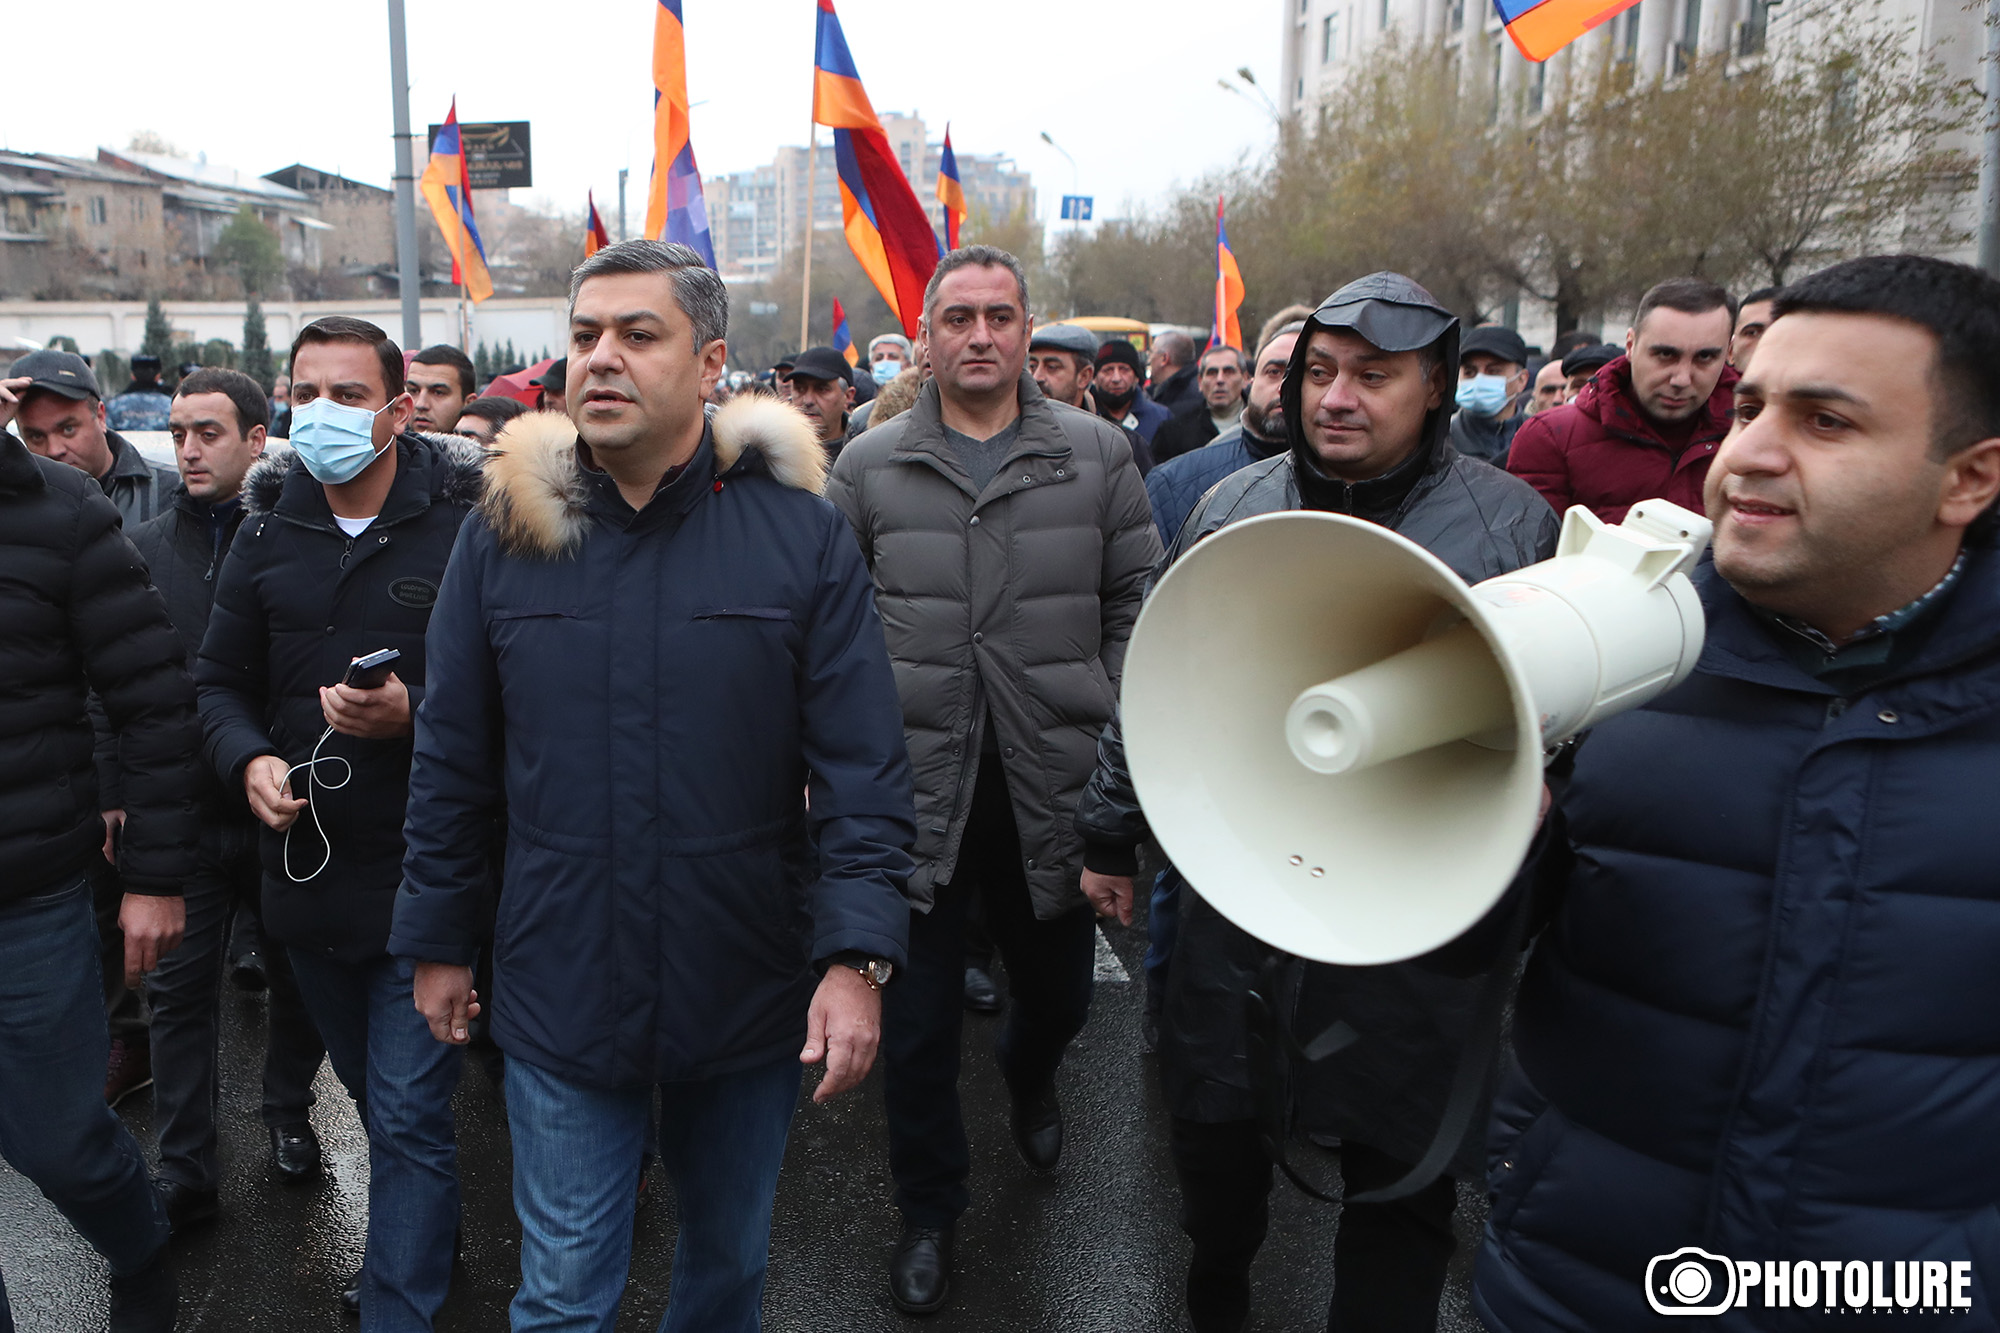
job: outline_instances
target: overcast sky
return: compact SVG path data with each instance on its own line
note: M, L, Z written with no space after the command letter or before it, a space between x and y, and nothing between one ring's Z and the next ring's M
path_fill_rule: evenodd
M949 118L959 152L1007 154L1032 173L1045 220L1072 186L1071 165L1038 139L1045 129L1075 158L1080 192L1096 195L1099 219L1160 199L1175 185L1264 150L1273 134L1269 114L1217 87L1217 79L1246 64L1275 96L1283 0L839 0L847 40L876 110L921 113L936 137ZM386 0L199 0L182 6L112 0L72 12L62 5L8 5L6 70L0 77L0 142L10 149L92 156L98 146L124 147L135 130L152 129L185 151L258 175L296 161L387 187L393 167ZM653 0L407 0L412 120L419 137L457 95L461 119L532 121L535 187L514 198L579 211L590 188L614 230L617 170L629 167L630 228L640 228L652 152L650 69ZM694 143L705 176L767 163L778 145L804 143L809 119L815 0L685 0Z

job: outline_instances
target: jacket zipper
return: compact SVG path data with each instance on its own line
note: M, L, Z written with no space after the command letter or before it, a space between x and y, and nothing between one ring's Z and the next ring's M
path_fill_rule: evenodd
M353 537L346 537L344 550L337 567L342 570L346 568L348 560L354 550L354 541Z

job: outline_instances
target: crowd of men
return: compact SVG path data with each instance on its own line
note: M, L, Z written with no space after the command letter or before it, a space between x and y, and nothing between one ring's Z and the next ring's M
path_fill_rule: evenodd
M372 323L328 316L299 332L275 397L237 371L200 370L161 390L154 365L109 401L80 356L31 353L0 386L0 1150L107 1260L119 1333L174 1327L173 1236L216 1216L217 996L226 977L271 991L262 1109L281 1180L320 1172L309 1085L323 1055L358 1110L370 1147L365 1262L336 1299L369 1330L429 1330L450 1287L461 1200L451 1098L463 1050L481 1040L506 1097L522 1243L514 1330L613 1328L649 1162L676 1190L679 1233L664 1331L758 1328L779 1167L806 1065L823 1103L883 1066L897 1239L887 1286L910 1316L943 1309L974 1178L958 1093L964 1009L990 1007L996 954L1010 985L996 1054L1023 1167L1059 1171L1068 1141L1061 1066L1090 1011L1097 916L1133 922L1147 822L1127 765L1117 701L1128 639L1153 583L1211 533L1254 516L1306 509L1383 525L1474 583L1549 558L1571 505L1612 521L1656 495L1709 513L1715 545L1698 574L1709 646L1687 685L1601 726L1552 764L1546 817L1513 889L1487 922L1435 955L1371 969L1300 963L1236 927L1168 864L1148 884L1145 1044L1157 1054L1189 1254L1184 1308L1200 1333L1243 1329L1288 1133L1336 1145L1346 1196L1332 1248L1331 1330L1434 1328L1461 1181L1485 1180L1492 1203L1472 1282L1478 1316L1500 1333L1630 1327L1660 1309L1751 1327L1837 1305L1995 1329L2000 1207L2000 894L1972 804L2000 786L2000 284L1968 267L1902 255L1857 259L1741 300L1702 278L1668 278L1643 296L1621 346L1573 335L1542 357L1512 328L1464 324L1408 275L1373 273L1272 317L1249 348L1103 339L1074 323L1036 324L1022 265L989 246L951 251L929 283L920 338L877 337L861 363L812 347L730 392L723 284L683 247L641 240L604 248L574 272L567 353L538 382L541 409L483 394L458 349L404 353ZM1353 1040L1260 1082L1245 1026L1253 989L1275 975L1300 1033L1347 1028ZM177 469L154 469L110 422L165 404ZM1691 1248L1724 1266L1736 1311L1648 1265ZM1473 1035L1532 941L1497 1068ZM159 1112L154 1163L111 1107L150 1080ZM1467 1060L1489 1089L1467 1129L1448 1132Z

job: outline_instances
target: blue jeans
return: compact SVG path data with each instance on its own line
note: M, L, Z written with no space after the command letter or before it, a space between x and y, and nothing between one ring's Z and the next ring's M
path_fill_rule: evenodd
M348 964L296 946L289 951L299 991L322 1037L331 1066L355 1102L368 1134L370 1153L369 1212L361 1292L363 1333L427 1333L448 1291L460 1208L452 1098L460 1070L460 1047L436 1041L413 1003L413 962L386 957Z
M514 1154L514 1202L522 1227L522 1284L510 1308L513 1333L611 1333L629 1270L637 1177L653 1093L651 1086L605 1089L577 1085L510 1055L506 1064L507 1103ZM790 1059L709 1080L661 1085L660 1156L675 1187L679 1228L668 1305L659 1333L758 1333L777 1180L800 1083L799 1063Z
M150 1265L167 1243L168 1223L151 1185L142 1151L116 1115L105 1105L103 1093L109 1041L98 957L99 947L90 883L81 879L65 890L0 904L0 1155L35 1185L106 1259L114 1275L128 1276ZM4 1288L0 1288L0 1329L12 1328Z

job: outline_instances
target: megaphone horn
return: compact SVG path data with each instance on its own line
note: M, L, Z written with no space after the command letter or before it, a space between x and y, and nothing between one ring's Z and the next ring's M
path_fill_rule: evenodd
M1686 678L1700 653L1704 619L1688 574L1711 534L1705 518L1658 499L1634 507L1616 528L1578 506L1567 513L1555 558L1469 587L1425 549L1374 523L1297 510L1227 526L1194 547L1162 578L1133 632L1124 675L1123 726L1135 788L1162 849L1216 910L1275 947L1320 961L1355 964L1397 961L1440 947L1478 921L1505 891L1535 830L1543 750L1608 716L1638 706Z

